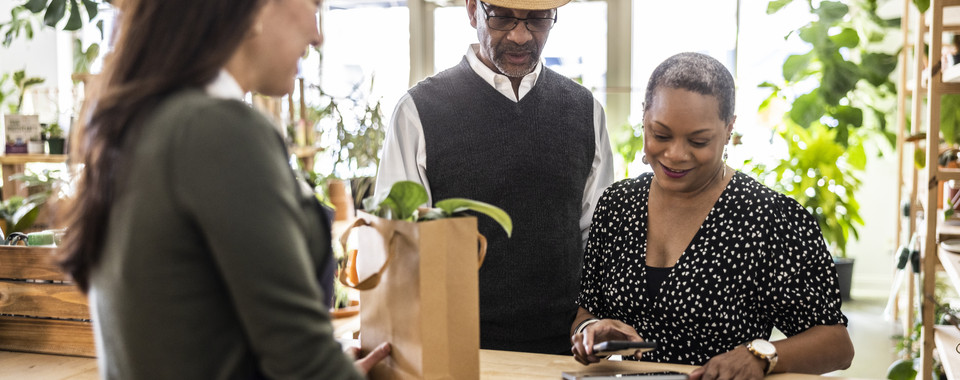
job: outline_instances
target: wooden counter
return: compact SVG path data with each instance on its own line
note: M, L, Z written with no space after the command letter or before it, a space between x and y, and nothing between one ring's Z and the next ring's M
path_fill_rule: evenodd
M688 373L697 367L692 366L641 362L629 362L607 361L586 367L578 363L570 356L536 354L488 350L481 350L481 380L559 380L563 371L573 371L615 369L621 369L625 371L638 370L670 370ZM96 359L64 356L23 353L0 351L0 380L27 379L68 379L75 380L98 379ZM778 374L767 377L772 380L799 380L830 379L841 380L845 378L795 374Z

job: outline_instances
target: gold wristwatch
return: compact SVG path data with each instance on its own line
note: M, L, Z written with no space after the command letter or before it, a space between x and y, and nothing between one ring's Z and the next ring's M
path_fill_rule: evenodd
M772 372L777 363L778 355L775 346L769 341L761 339L756 339L746 344L746 347L751 354L767 362L767 365L765 370L765 374L768 375Z

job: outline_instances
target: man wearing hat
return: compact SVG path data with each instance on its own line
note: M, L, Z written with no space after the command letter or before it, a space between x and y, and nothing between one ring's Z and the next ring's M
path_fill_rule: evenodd
M595 206L603 190L613 181L612 154L606 130L603 109L587 89L543 65L540 55L558 15L557 9L570 0L465 0L470 22L477 31L479 43L470 46L460 64L416 84L399 102L388 129L376 187L380 192L400 180L412 180L426 186L431 202L457 196L482 201L502 207L513 218L514 230L510 239L490 218L478 218L479 230L489 241L488 255L480 271L481 348L560 354L570 354L570 329L577 310L576 300L583 254Z

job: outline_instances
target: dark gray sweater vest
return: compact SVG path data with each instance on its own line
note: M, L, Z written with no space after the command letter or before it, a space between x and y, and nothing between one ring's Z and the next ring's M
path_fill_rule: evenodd
M511 239L490 217L478 216L479 230L489 241L488 253L480 273L481 348L548 353L570 353L569 331L577 310L576 301L583 255L579 225L584 187L592 166L596 145L593 118L594 99L587 89L545 67L532 90L517 103L506 98L475 73L464 58L459 65L424 80L409 90L422 122L425 141L427 175L434 201L457 197L479 200L503 208L512 218L514 227Z

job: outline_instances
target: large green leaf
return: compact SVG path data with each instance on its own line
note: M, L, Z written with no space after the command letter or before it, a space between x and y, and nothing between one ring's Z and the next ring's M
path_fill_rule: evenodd
M879 86L885 83L889 78L891 73L895 70L898 63L898 57L892 54L878 53L864 53L860 64L861 70L864 74L864 78L871 84L875 86Z
M392 201L396 208L394 218L398 220L405 220L412 221L418 207L429 201L429 197L426 191L422 185L418 183L410 181L398 181L392 187L386 199Z
M787 5L788 5L794 0L774 0L769 2L767 7L766 14L770 15L775 13Z
M829 37L832 42L839 47L853 48L859 45L860 39L857 31L851 28L843 28L840 33L833 35Z
M828 39L827 28L821 23L817 22L813 22L799 29L799 37L804 41L812 44L815 46L819 46L823 45L823 42Z
M44 15L44 24L52 27L56 27L56 24L64 17L66 10L67 5L66 0L52 0L48 5L46 11Z
M837 21L842 20L845 15L849 12L849 8L847 5L840 2L828 1L824 1L820 3L820 7L815 10L815 13L819 15L820 21L828 24L832 24Z
M819 98L818 91L815 90L812 92L801 96L794 100L793 105L789 113L790 117L796 124L805 128L818 120L823 116L825 109Z
M837 107L831 114L836 119L843 125L846 125L851 127L858 128L862 126L864 115L862 109L852 106L842 105Z
M830 63L824 62L823 72L823 77L820 89L820 94L826 104L830 106L837 106L842 98L846 97L848 93L856 87L856 83L860 78L859 69L856 64L840 58ZM833 58L838 58L838 54Z
M793 82L806 77L806 75L802 75L809 65L811 60L813 59L813 52L809 52L801 55L790 55L785 61L783 65L783 78L789 82Z
M468 210L471 210L489 216L501 226L505 231L509 238L512 234L512 221L509 215L504 210L490 204L478 201L461 198L450 198L436 202L435 206L450 215Z
M30 0L22 6L27 9L33 13L38 13L42 11L46 7L48 0Z
M14 232L23 232L32 227L37 218L38 213L40 209L40 206L34 203L27 203L17 209L13 216L13 224L7 232L8 234Z
M81 17L81 9L79 5L76 0L70 0L70 15L66 24L62 30L68 31L72 31L79 30L83 25Z
M867 161L867 156L865 152L864 148L862 144L854 144L847 147L847 162L854 168L861 171L866 169Z
M930 4L930 0L913 0L914 3L917 7L920 12L926 12L929 8Z

